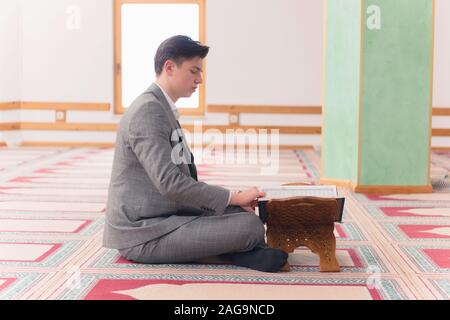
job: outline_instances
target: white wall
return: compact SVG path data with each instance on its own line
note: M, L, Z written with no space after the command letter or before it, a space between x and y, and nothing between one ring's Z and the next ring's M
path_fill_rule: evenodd
M206 0L206 17L207 43L211 48L207 61L207 80L206 102L212 104L320 105L322 90L322 45L323 1L313 0ZM0 101L92 102L113 103L113 0L0 0L0 68ZM450 0L436 0L436 32L434 86L434 106L450 107ZM318 126L321 122L320 115L305 115L289 116L289 121L284 121L283 116L263 115L243 115L240 122L244 125L267 125ZM69 121L80 122L116 123L120 117L109 112L83 112L69 111L68 116ZM55 117L53 112L28 111L5 113L10 121L24 121L45 116L46 121ZM66 10L74 5L80 8L80 28L72 31L66 26L70 15ZM205 125L222 125L228 123L227 114L206 114L203 120ZM433 118L433 127L450 128L450 117ZM48 134L36 131L31 134L33 141L48 141ZM309 144L310 137L289 138L289 144ZM57 134L68 141L79 141L77 132ZM450 138L433 139L437 145L450 145ZM182 123L193 123L196 117L183 117ZM19 7L22 2L22 15Z
M20 1L0 0L0 102L7 102L20 101L21 97L21 52L21 18ZM4 132L0 131L0 142L11 141L19 140L20 133L16 131L8 131ZM3 113L4 112L0 112L0 122L7 122Z
M450 0L435 0L435 48L433 90L433 106L449 108L450 106ZM432 128L450 128L450 116L433 116ZM432 137L432 146L437 147L439 146L446 147L450 146L450 137Z
M206 0L206 14L207 44L212 47L207 60L207 81L206 102L210 104L229 104L320 105L321 98L322 28L323 5L321 1L312 0ZM113 103L113 0L21 0L23 4L23 17L21 25L23 32L23 63L22 101L67 102L100 102ZM109 112L71 112L67 119L79 122L116 123L120 117ZM70 30L66 24L71 15L66 11L73 5L78 6L81 18L80 29ZM228 116L224 114L207 114L203 119L205 125L222 125L228 123ZM255 118L242 116L242 124L270 125L272 116L258 116L259 123L255 123ZM24 121L40 111L10 114L11 121ZM24 136L24 140L48 141L48 134L33 131L33 135ZM320 116L312 115L313 121L302 123L302 116L297 117L300 122L291 125L320 125ZM71 141L79 141L80 133L72 132L57 135ZM309 144L311 138L305 135L304 140L294 140L294 144ZM184 117L182 123L193 123L196 117ZM52 112L46 112L46 118L52 118ZM141 37L145 40L145 35L135 35ZM15 0L2 0L10 2Z
M323 1L313 0L206 0L207 26L207 44L212 47L207 60L207 84L206 99L209 104L320 105L322 90L322 45ZM113 102L113 0L0 0L0 43L9 43L0 52L1 71L9 75L0 77L0 101L18 100L20 93L20 73L15 72L23 65L21 100L26 101ZM436 19L434 101L435 106L450 107L450 0L436 0ZM66 11L71 5L77 5L81 11L81 24L79 30L69 30L66 26L69 15ZM19 23L19 1L23 2L23 22ZM20 51L20 26L22 30L23 45Z
M21 98L20 86L21 88L21 52L20 11L20 2L16 0L15 1L7 0L0 0L0 102L6 102L19 101Z
M321 1L312 0L206 0L207 22L207 44L211 46L211 52L207 60L207 103L216 104L238 103L245 104L319 105L321 100L322 16L323 6ZM23 100L30 101L112 102L113 92L113 41L112 0L23 0L23 63L24 69ZM81 14L81 28L77 30L67 30L66 21L70 16L65 11L73 4L80 6ZM145 42L145 35L135 35L141 37Z
M434 78L434 82L433 105L437 107L450 107L450 0L436 0L435 23L435 57Z
M211 49L207 60L208 78L207 103L214 104L321 105L322 70L322 40L323 18L323 1L312 0L207 0L207 41Z
M112 0L23 0L23 74L22 101L91 102L112 102L113 90L113 41ZM67 23L71 21L71 13L67 12L73 4L80 8L80 28L72 30L67 27Z

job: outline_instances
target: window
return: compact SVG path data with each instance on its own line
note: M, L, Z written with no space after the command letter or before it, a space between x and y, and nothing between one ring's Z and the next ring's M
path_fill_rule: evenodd
M136 97L147 89L154 80L154 56L160 43L171 36L179 34L189 36L193 39L205 43L204 20L204 0L115 0L115 104L115 113L124 113ZM176 102L180 113L186 115L203 115L205 108L205 89L203 83L198 90L189 98L183 98Z

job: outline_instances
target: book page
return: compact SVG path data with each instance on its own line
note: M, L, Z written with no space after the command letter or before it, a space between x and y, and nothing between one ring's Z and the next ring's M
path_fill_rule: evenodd
M274 199L287 198L291 197L304 196L308 196L330 198L337 198L337 189L335 185L314 185L308 186L304 186L290 186L268 187L261 187L260 190L266 192L266 197L257 199L260 201Z

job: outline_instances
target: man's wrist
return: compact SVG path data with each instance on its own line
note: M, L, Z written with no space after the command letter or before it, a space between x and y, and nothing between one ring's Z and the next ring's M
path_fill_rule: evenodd
M230 196L229 205L239 205L239 204L236 198L237 198L237 195L243 191L240 190L234 190L230 192Z

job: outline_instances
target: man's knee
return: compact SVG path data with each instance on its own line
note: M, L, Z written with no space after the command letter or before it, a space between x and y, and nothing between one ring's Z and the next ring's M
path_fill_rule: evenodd
M265 231L264 226L259 217L253 214L246 213L240 216L239 229L240 239L241 239L240 243L241 247L240 249L244 251L252 249L258 245L264 242L265 235Z
M149 258L144 255L143 254L143 246L146 244L142 244L131 248L118 250L120 255L127 260L132 262L143 263L149 263L148 259Z
M130 261L132 261L131 252L133 248L128 248L126 249L120 249L118 250L120 255L124 258Z

